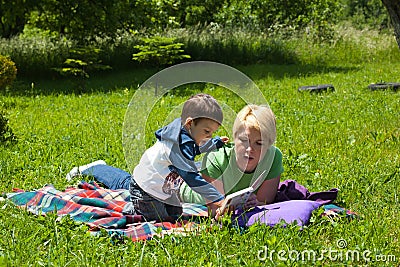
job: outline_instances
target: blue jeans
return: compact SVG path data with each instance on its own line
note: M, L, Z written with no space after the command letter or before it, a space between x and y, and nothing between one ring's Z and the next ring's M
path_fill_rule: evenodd
M129 190L129 187L131 179L131 175L127 172L121 169L116 168L108 165L96 165L82 171L81 175L94 177L97 181L101 183L106 187L113 190L121 189L125 189Z
M143 216L148 221L171 221L175 220L182 215L182 207L175 206L167 204L156 199L141 189L129 173L123 170L107 165L96 165L82 171L82 175L94 177L99 182L103 184L107 188L114 190L121 189L129 189L131 202L125 206L123 213L133 215L138 214Z

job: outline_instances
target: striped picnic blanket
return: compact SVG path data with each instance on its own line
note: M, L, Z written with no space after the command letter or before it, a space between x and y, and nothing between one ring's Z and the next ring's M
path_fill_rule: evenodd
M141 215L126 215L122 214L122 210L129 200L129 191L124 189L118 190L112 190L103 188L94 182L86 182L82 181L75 187L70 187L63 191L59 191L52 185L47 185L40 189L33 191L25 191L17 189L12 193L7 193L7 198L11 199L17 206L24 208L35 214L40 215L56 211L58 216L64 216L68 215L74 220L88 224L91 232L96 233L102 228L107 230L111 235L126 236L134 241L150 239L155 235L169 234L173 232L185 233L196 228L196 223L187 221L174 223L168 222L145 222ZM207 216L207 210L204 206L193 204L185 204L183 207L184 215L191 216Z

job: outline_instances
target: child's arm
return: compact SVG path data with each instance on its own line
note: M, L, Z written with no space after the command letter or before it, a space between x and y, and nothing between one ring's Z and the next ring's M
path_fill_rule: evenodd
M199 151L200 153L204 153L212 151L220 148L229 141L229 138L225 136L221 137L216 136L216 137L208 139L206 142L202 143L200 147L199 146Z
M203 174L202 175L202 176L206 181L214 186L221 194L225 194L224 188L223 186L223 182L219 179L215 179L210 177L210 176Z
M188 186L194 191L201 195L207 202L211 202L211 203L220 201L224 199L224 195L219 192L213 185L205 180L199 173L186 171L182 170L178 168L174 167L175 171L179 174Z
M209 210L210 212L211 210L211 217L214 218L218 219L222 214L222 213L219 208L222 206L223 200L220 201L212 203L208 203L207 206Z

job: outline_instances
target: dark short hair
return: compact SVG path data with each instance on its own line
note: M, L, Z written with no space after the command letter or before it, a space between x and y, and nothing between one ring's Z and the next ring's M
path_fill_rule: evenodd
M221 108L219 104L215 98L210 95L202 93L200 93L190 97L184 104L182 109L181 118L183 124L189 116L193 119L205 118L210 119L215 121L221 125L223 120L223 113Z

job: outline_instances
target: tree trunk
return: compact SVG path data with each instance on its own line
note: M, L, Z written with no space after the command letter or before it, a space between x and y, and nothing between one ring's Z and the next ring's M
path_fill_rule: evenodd
M394 27L394 31L397 43L400 49L400 1L398 0L381 0L384 5L388 11L388 12L390 16L393 27Z

